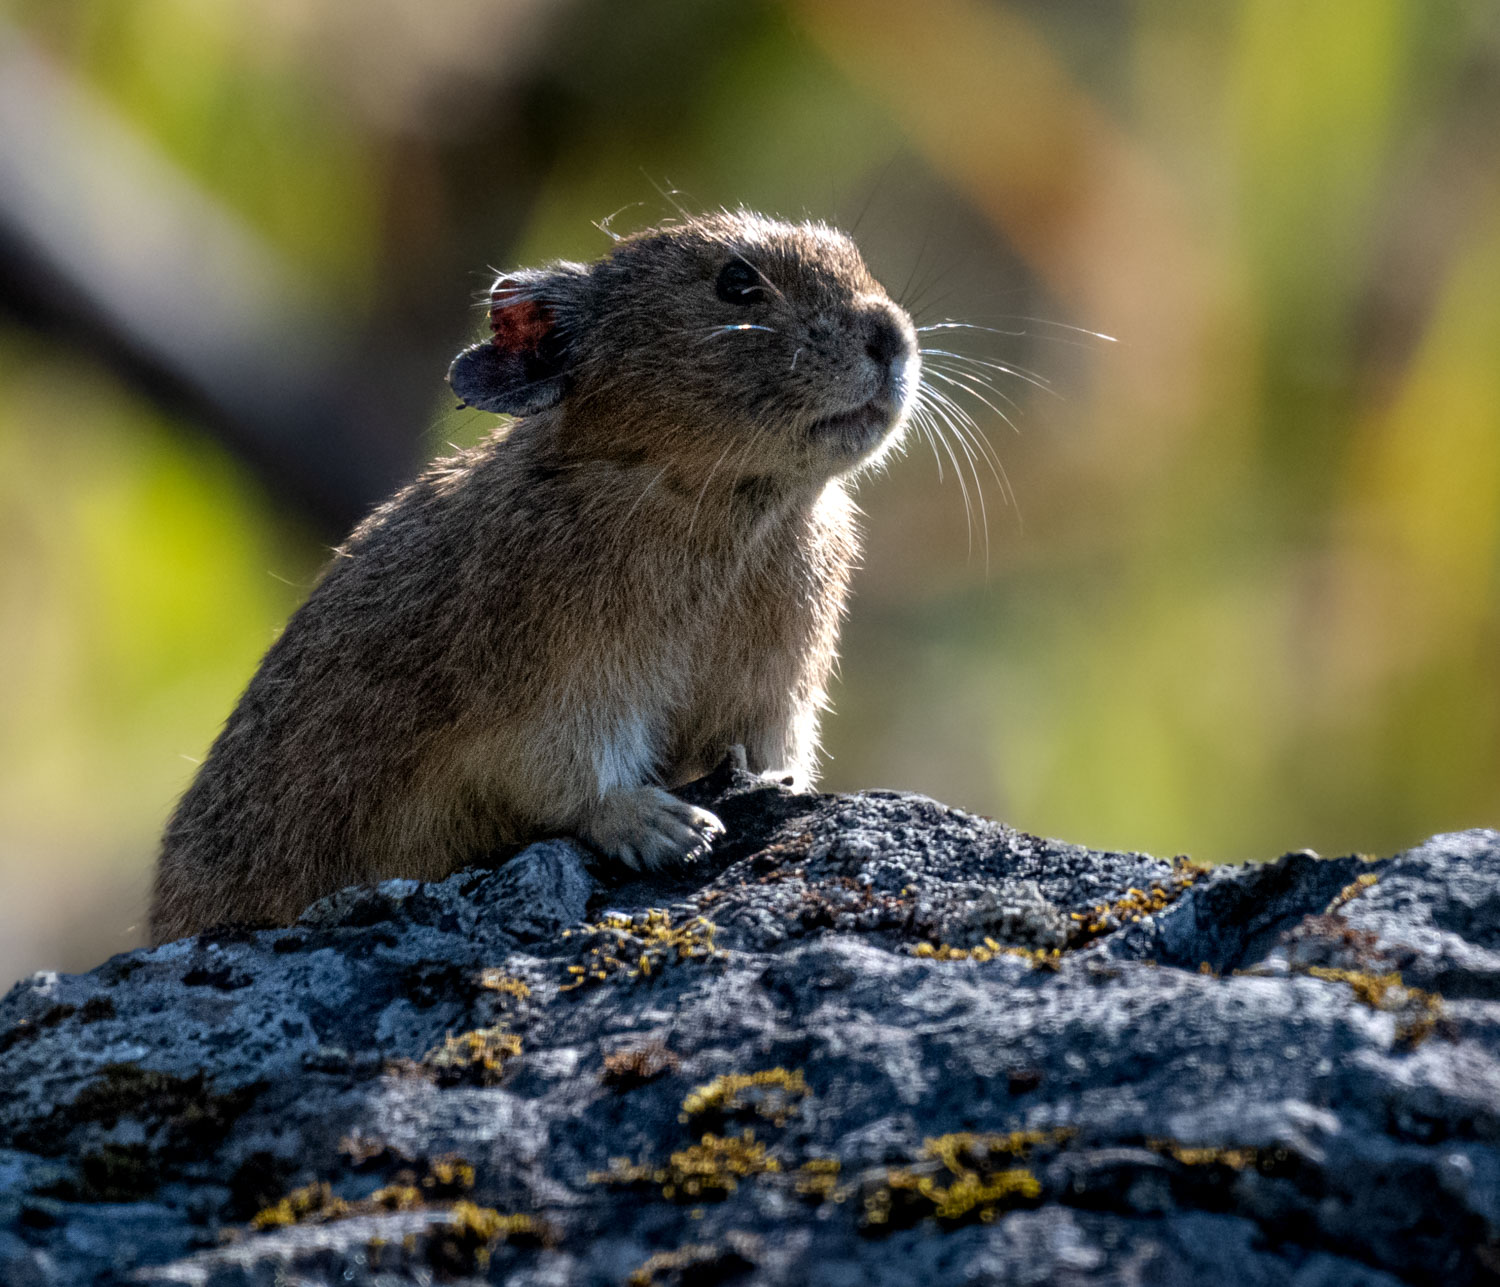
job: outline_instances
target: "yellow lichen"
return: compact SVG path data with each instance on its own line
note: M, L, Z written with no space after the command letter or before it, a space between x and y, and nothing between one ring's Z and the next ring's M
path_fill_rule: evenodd
M822 1201L843 1202L846 1193L839 1185L841 1162L835 1158L816 1158L808 1161L798 1168L795 1181L796 1190L799 1194Z
M726 1116L748 1108L777 1125L783 1125L794 1108L793 1102L809 1093L802 1072L778 1067L747 1074L725 1074L693 1089L682 1102L682 1121L708 1113Z
M1369 972L1318 966L1307 967L1306 973L1312 977L1331 982L1340 982L1349 984L1357 999L1371 1008L1382 1009L1390 989L1403 987L1400 973L1394 972L1379 975Z
M1034 968L1042 970L1056 970L1062 956L1062 950L1058 948L1045 948L1012 946L1004 948L1005 954L1015 956L1030 962Z
M506 1061L521 1053L521 1040L519 1036L500 1027L470 1030L457 1036L448 1035L442 1046L429 1051L422 1061L423 1067L436 1074L439 1082L452 1083L468 1081L483 1085L495 1085L503 1072Z
M1041 1192L1040 1181L1026 1168L1011 1168L984 1176L971 1172L960 1173L948 1186L939 1185L933 1177L916 1175L908 1171L892 1170L887 1180L893 1191L912 1190L932 1205L931 1214L941 1221L956 1222L973 1213L986 1223L994 1219L1001 1202L1013 1197L1036 1198Z
M1000 1133L957 1132L924 1139L923 1154L940 1162L956 1176L973 1170L976 1158L982 1163L996 1156L1023 1157L1039 1145L1057 1145L1071 1138L1074 1132L1070 1127L1052 1130L1037 1130Z
M454 1274L483 1273L489 1263L494 1249L503 1242L514 1240L533 1245L549 1245L553 1239L550 1227L544 1222L528 1214L503 1214L493 1208L483 1207L469 1201L457 1201L449 1209L447 1222L429 1231L428 1259L443 1273Z
M260 1232L301 1223L327 1223L355 1216L432 1209L445 1212L447 1219L427 1231L429 1256L441 1267L456 1272L485 1267L495 1246L509 1239L525 1239L542 1245L551 1241L551 1231L544 1221L527 1214L506 1215L463 1199L445 1208L429 1208L422 1191L412 1185L394 1184L376 1190L365 1200L352 1202L333 1196L326 1181L297 1189L256 1215L249 1224L252 1231ZM416 1234L407 1233L402 1244L409 1253L417 1249ZM374 1238L369 1245L385 1246L384 1239Z
M947 944L923 942L912 947L914 956L942 961L971 960L985 963L1000 955L1011 955L1027 960L1037 969L1056 970L1065 953L1084 946L1095 939L1114 932L1127 923L1135 923L1168 907L1209 870L1182 858L1174 861L1171 876L1144 889L1130 886L1123 897L1111 902L1098 904L1086 911L1069 913L1073 926L1065 946L1051 948L1003 945L989 936L971 947L955 947Z
M727 1267L729 1276L736 1276L739 1269L748 1267L748 1263L732 1249L726 1249L713 1244L688 1244L674 1251L655 1253L626 1279L627 1287L655 1287L664 1282L705 1283L727 1281L725 1273Z
M1155 1138L1146 1140L1146 1147L1186 1166L1222 1165L1239 1172L1256 1164L1260 1156L1260 1150L1249 1147L1188 1146L1171 1139Z
M423 1203L423 1196L420 1190L410 1185L393 1184L378 1189L370 1195L369 1202L375 1207L386 1210L407 1211L419 1208Z
M482 988L525 1001L531 996L531 989L524 980L494 968L486 968L480 974L479 983Z
M1444 1014L1441 995L1407 986L1398 972L1379 973L1317 966L1306 967L1305 974L1324 981L1344 983L1350 986L1359 1001L1373 1009L1399 1014L1395 1035L1398 1044L1408 1047L1417 1046L1430 1035Z
M942 961L971 960L986 962L1005 951L1002 945L992 938L986 937L981 943L967 948L954 947L949 944L921 942L913 946L912 953L917 957Z
M653 1167L632 1162L627 1158L613 1158L608 1171L589 1173L589 1182L618 1185L651 1184L660 1185L663 1198L687 1203L726 1197L736 1189L740 1180L755 1175L780 1171L779 1161L767 1155L766 1146L756 1141L753 1132L747 1130L736 1136L720 1137L706 1132L699 1143L673 1153L665 1167Z
M619 913L608 914L602 921L575 931L564 931L564 937L580 934L603 936L607 941L591 948L583 964L570 964L566 970L572 977L560 990L567 991L617 975L629 979L647 978L660 969L675 962L708 959L725 955L713 942L718 926L699 915L680 925L673 925L669 914L663 909L648 909L645 913L635 916Z
M493 1208L483 1207L469 1201L458 1201L450 1208L449 1227L467 1230L489 1243L520 1236L540 1237L544 1232L544 1225L530 1214L503 1214Z
M1378 883L1378 876L1374 873L1366 873L1357 877L1355 881L1343 887L1326 908L1324 914L1331 914L1344 906L1366 890Z
M1017 1201L1039 1198L1042 1187L1031 1169L1013 1164L1038 1146L1056 1146L1072 1136L1071 1129L1045 1131L1020 1131L1007 1134L956 1132L924 1140L923 1153L928 1161L888 1170L884 1180L865 1195L862 1219L866 1227L882 1227L901 1217L907 1220L929 1216L949 1225L975 1218L987 1223Z
M475 1182L475 1171L472 1163L457 1155L449 1154L431 1160L428 1164L427 1173L422 1180L422 1188L433 1191L459 1191L472 1189Z
M1036 968L1054 968L1061 957L1060 949L1002 945L991 937L986 937L978 944L965 948L955 947L947 944L919 943L912 948L913 955L922 958L943 961L971 960L982 963L990 961L1001 955L1008 955L1027 960Z
M1112 902L1098 904L1083 913L1070 913L1076 927L1068 945L1072 948L1082 946L1093 939L1112 933L1128 923L1135 923L1168 907L1200 878L1207 874L1208 869L1183 859L1174 861L1172 874L1166 881L1153 883L1148 890L1129 886L1124 896Z
M333 1196L329 1183L321 1182L294 1189L276 1203L261 1210L250 1221L250 1229L257 1232L294 1225L316 1217L319 1222L341 1218L350 1213L349 1204L340 1198Z

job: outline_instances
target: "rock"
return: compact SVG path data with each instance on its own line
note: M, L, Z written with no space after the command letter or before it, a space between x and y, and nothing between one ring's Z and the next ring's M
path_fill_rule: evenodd
M1500 1283L1500 833L1453 834L1382 862L1293 855L1262 865L1215 869L1040 840L912 794L801 795L727 766L683 793L720 813L729 833L696 868L650 880L599 868L573 843L553 841L435 884L395 881L326 897L285 930L227 930L116 957L85 976L37 975L11 989L0 1013L0 1283L399 1284L473 1279L520 1284L1291 1284L1303 1287Z

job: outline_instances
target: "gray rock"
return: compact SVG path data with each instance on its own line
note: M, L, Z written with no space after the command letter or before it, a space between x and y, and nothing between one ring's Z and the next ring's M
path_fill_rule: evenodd
M1291 855L1271 864L1211 870L1040 840L913 795L802 796L728 768L684 793L722 816L729 833L697 867L664 878L619 880L562 840L432 884L397 880L324 898L287 930L228 930L117 957L84 976L35 975L0 1001L0 1283L10 1284L404 1284L459 1280L543 1284L1285 1284L1314 1287L1500 1283L1500 833L1448 835L1384 862Z

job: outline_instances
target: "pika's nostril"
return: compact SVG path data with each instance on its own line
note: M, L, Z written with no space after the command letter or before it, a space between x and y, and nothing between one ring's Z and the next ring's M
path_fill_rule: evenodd
M882 366L888 366L907 352L907 338L893 319L884 314L874 316L870 321L867 336L866 353Z

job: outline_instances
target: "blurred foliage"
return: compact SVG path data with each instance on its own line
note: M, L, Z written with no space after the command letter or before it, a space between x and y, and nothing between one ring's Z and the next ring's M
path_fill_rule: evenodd
M974 404L1004 461L1024 522L984 476L988 533L968 527L951 465L940 483L921 443L861 490L871 532L828 733L828 787L912 787L1069 840L1222 860L1300 848L1390 851L1432 831L1500 821L1500 133L1500 14L1488 0L1141 0L1129 6L1086 0L802 0L421 6L412 0L11 0L2 10L311 279L356 312L378 309L392 192L421 191L420 172L482 75L541 68L546 91L526 117L556 152L520 244L495 247L508 263L602 253L598 218L638 227L684 205L744 204L853 224L878 274L928 322L953 317L1020 334L974 333L968 351L1036 372L1059 396L1007 379L1020 434ZM133 941L159 824L268 641L314 577L324 550L217 447L90 366L83 350L9 328L0 332L0 873L6 893L0 972L88 963ZM485 418L448 411L434 371L431 449L484 432ZM1119 335L1113 347L1023 314Z

